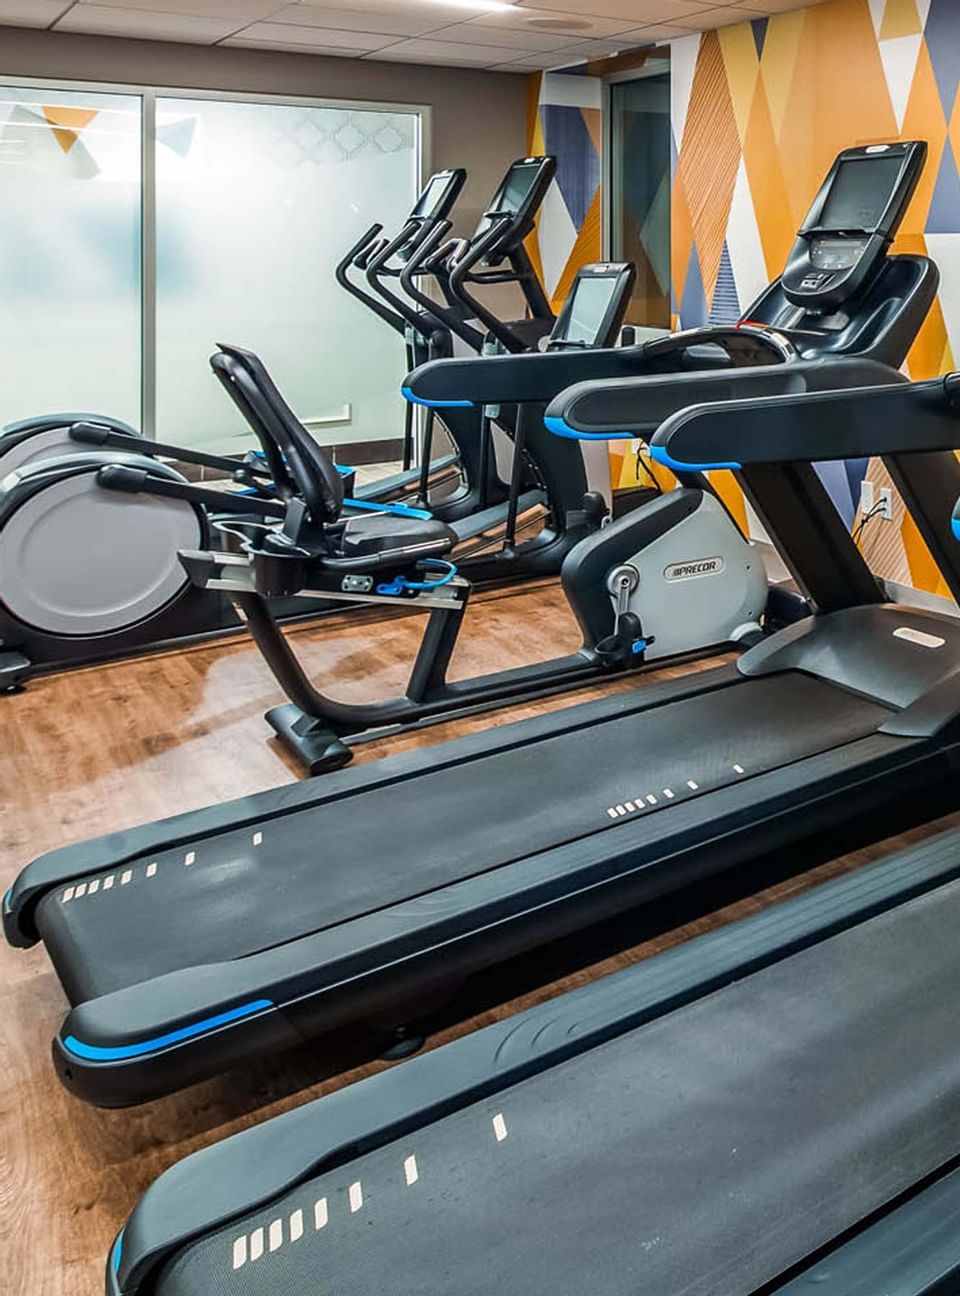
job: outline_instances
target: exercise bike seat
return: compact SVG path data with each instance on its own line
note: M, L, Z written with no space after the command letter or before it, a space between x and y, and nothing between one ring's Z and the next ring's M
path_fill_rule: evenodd
M413 558L438 557L450 552L457 540L456 533L442 521L431 519L414 519L400 518L389 515L373 515L351 518L345 523L338 548L344 558L375 557L381 560L406 562Z

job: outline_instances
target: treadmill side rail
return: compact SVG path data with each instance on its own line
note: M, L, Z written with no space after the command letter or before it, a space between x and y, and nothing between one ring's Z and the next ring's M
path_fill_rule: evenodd
M775 1290L774 1296L809 1296L814 1288L820 1296L903 1296L945 1296L960 1289L960 1171L954 1170L899 1206Z
M695 939L639 965L593 983L418 1058L249 1129L191 1155L162 1174L141 1199L114 1247L107 1269L107 1296L132 1296L147 1289L160 1268L181 1247L235 1218L262 1206L331 1165L394 1140L449 1113L528 1078L960 876L960 831L955 830L827 883L782 904Z

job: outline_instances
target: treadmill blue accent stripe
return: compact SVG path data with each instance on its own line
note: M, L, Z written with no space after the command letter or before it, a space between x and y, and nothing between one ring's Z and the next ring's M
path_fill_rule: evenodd
M717 470L740 470L743 465L734 461L722 461L697 463L683 462L673 459L664 447L654 445L650 447L650 454L654 461L676 472L691 472Z
M626 431L582 432L570 427L562 418L555 416L545 416L544 423L548 430L555 435L566 439L599 441L619 439L632 439L639 437L637 433Z
M951 521L951 527L954 538L960 541L960 518L954 517Z
M416 396L408 386L402 386L401 392L405 399L410 403L432 408L472 408L476 403L468 400L428 400Z
M91 1061L121 1061L140 1057L177 1043L193 1038L276 1006L271 999L259 999L212 1017L203 1019L190 1025L137 1044L113 1047L103 1047L86 1044L72 1036L67 1036L63 1042L65 1048L79 1058Z
M123 1244L123 1231L120 1231L114 1244L111 1257L113 1270L114 1274L117 1275L121 1264Z

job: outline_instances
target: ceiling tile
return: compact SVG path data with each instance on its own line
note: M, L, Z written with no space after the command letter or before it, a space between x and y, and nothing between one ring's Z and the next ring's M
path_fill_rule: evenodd
M824 2L824 0L735 0L741 8L752 11L752 17L758 14L774 14L807 7Z
M509 70L514 71L520 69L529 71L542 70L548 70L573 66L585 62L587 58L581 53L572 54L567 51L543 52L538 55L527 55L508 64L498 65L499 70Z
M321 4L288 4L270 18L272 22L280 24L288 23L299 26L374 32L398 36L416 36L464 21L464 10L458 6L430 3L391 4L379 9L369 1L361 6L329 8Z
M698 30L693 24L699 20L692 16L688 21L690 26L682 26L666 24L654 24L629 30L621 34L621 39L635 45L640 45L654 41L669 40L686 36Z
M579 60L589 60L608 57L634 48L641 43L619 37L602 40L580 42L563 48L560 52L572 62Z
M63 14L70 6L71 0L0 0L0 24L16 26L47 27Z
M593 15L627 19L631 28L657 22L676 22L682 25L687 18L713 7L704 0L542 0L530 0L530 7L556 10L576 14Z
M518 56L524 51L552 51L575 42L576 37L569 34L519 30L499 31L467 22L443 28L424 38L432 41L443 40L448 42L487 45L497 41L516 49Z
M384 60L414 63L442 63L453 66L467 66L486 67L509 61L515 51L508 47L453 43L436 40L415 39L400 42L367 57L376 60Z
M264 50L350 59L359 59L367 55L370 51L318 44L308 45L274 41L266 42L260 39L246 39L242 33L219 42L220 47L227 47Z
M261 20L270 16L284 5L284 0L116 0L112 6L108 2L105 7L114 7L125 10L143 10L162 15L183 15L234 20L233 25L235 30L245 23ZM100 0L77 0L82 5L92 4L101 7Z
M510 9L494 11L469 19L470 25L485 28L498 28L521 29L568 34L580 38L613 36L630 27L636 27L636 21L629 22L625 19L609 18L583 12L565 12L538 7L532 8L527 5L517 5Z
M275 46L281 44L289 48L299 48L322 47L326 49L356 50L370 52L394 43L396 38L391 35L312 27L300 27L270 22L254 23L236 34L236 39L248 44Z
M74 5L56 25L56 30L147 39L155 39L191 43L212 44L235 32L242 25L242 21L149 11L138 9L83 3Z
M739 6L726 5L722 7L714 7L696 16L695 22L698 30L709 30L747 21L757 16L757 12L743 8Z

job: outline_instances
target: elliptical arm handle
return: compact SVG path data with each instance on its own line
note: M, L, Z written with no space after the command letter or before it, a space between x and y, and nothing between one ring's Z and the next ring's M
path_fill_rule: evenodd
M440 270L444 260L461 244L461 240L451 240L441 248L439 245L452 228L452 223L448 220L437 222L409 260L400 275L400 283L406 293L429 314L468 344L472 349L479 351L483 344L483 335L465 320L461 314L450 304L444 305L434 301L422 291L416 281L417 274L430 273L437 277L446 297L446 275Z
M413 309L408 302L398 296L382 282L381 276L385 271L390 260L398 250L411 242L411 259L416 260L416 252L430 241L433 230L433 222L425 222L423 226L412 220L407 222L398 234L380 247L367 266L365 273L367 281L402 317L412 327L424 335L435 330L440 326L436 315L429 306L422 310ZM403 272L399 271L399 280L403 287ZM436 222L438 226L449 222ZM418 306L423 304L414 298Z
M335 271L336 280L350 295L361 302L392 328L403 335L406 323L400 314L388 308L383 302L367 292L349 278L348 271L358 259L368 252L384 228L381 223L373 223L349 250L337 265Z
M478 238L469 242L463 254L450 264L449 288L454 298L459 302L487 328L508 351L516 353L525 349L522 342L505 327L502 321L470 292L467 287L471 272L498 243L505 227L512 219L507 213L492 215L490 227Z

